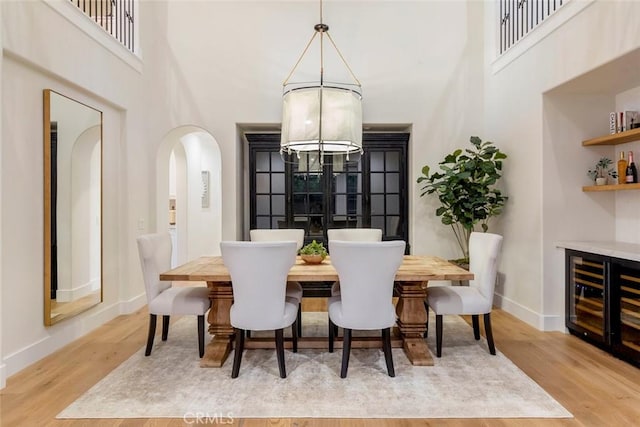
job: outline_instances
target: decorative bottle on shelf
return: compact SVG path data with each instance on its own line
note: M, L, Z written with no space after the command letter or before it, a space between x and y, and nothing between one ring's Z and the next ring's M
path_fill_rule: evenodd
M620 154L620 158L617 163L618 183L619 184L624 184L626 181L626 176L627 162L625 159L625 152L621 150Z
M638 182L638 178L637 171L633 158L633 152L629 150L628 159L628 163L625 174L625 181L627 184L630 183L636 183Z

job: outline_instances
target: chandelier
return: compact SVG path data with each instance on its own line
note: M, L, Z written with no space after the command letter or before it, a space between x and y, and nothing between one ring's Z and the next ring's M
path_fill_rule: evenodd
M321 167L325 164L325 158L341 169L344 162L357 161L362 153L362 92L360 83L345 60L329 33L329 26L323 23L322 0L320 0L320 23L314 26L314 33L291 71L283 83L283 96L281 142L280 153L285 161L299 164L300 168L305 164L314 162ZM320 50L320 61L319 80L314 82L291 83L290 79L315 39L319 38ZM324 69L324 41L325 35L335 50L354 82L350 83L325 82Z

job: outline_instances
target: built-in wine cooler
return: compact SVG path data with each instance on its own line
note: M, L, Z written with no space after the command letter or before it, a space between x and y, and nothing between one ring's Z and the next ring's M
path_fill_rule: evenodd
M635 364L640 366L640 262L631 261L571 250L566 250L566 325L570 332L614 354Z
M568 294L567 299L567 326L572 330L593 341L603 344L607 342L608 330L606 322L606 306L607 300L606 296L607 270L606 260L601 256L575 252L567 257Z
M626 357L635 358L636 362L640 362L640 263L620 260L613 264L612 273L612 282L617 284L614 294L614 300L615 316L612 316L612 324L618 326L612 330L612 344L616 351Z

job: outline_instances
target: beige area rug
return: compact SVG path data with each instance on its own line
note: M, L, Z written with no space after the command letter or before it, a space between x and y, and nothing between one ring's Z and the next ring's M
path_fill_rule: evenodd
M430 367L413 367L401 349L393 349L396 377L388 377L382 350L352 349L347 379L339 377L342 351L300 350L296 354L286 350L287 379L279 378L275 350L245 350L238 379L230 379L233 351L222 368L199 368L195 317L181 319L170 328L168 341L162 342L158 336L151 357L144 357L144 349L140 350L59 414L57 418L185 418L200 414L210 417L253 418L296 418L300 417L345 418L558 418L573 416L502 354L489 355L485 340L474 341L471 327L458 316L445 316L443 357L435 360L435 365ZM327 313L305 313L303 313L304 335L325 334ZM427 340L430 349L435 350L434 332Z

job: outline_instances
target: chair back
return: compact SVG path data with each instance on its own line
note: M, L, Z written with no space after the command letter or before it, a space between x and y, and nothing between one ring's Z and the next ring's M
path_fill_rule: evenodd
M469 269L474 275L474 279L469 281L469 286L477 288L482 295L492 304L497 272L497 266L502 244L503 236L495 234L480 232L472 232L469 241L469 252L470 262Z
M231 276L234 301L231 311L231 324L235 326L242 325L241 329L258 330L280 329L284 313L286 281L289 271L296 261L296 243L292 241L270 242L238 242L224 241L220 243L223 261Z
M378 242L382 240L382 229L360 228L343 228L341 229L329 229L327 232L328 240L349 241L372 242Z
M331 256L331 262L338 273L341 286L342 318L344 327L355 329L381 329L392 326L396 319L395 311L392 300L395 275L402 262L405 249L405 241L367 242L354 242L334 240L330 240L329 245Z
M255 242L276 241L295 241L297 244L297 250L301 249L303 245L305 232L304 229L255 229L250 231L250 239Z
M170 233L164 233L148 234L137 237L137 245L144 279L146 296L148 305L153 300L161 293L172 286L172 282L168 281L160 281L159 277L160 273L171 270L172 243Z

